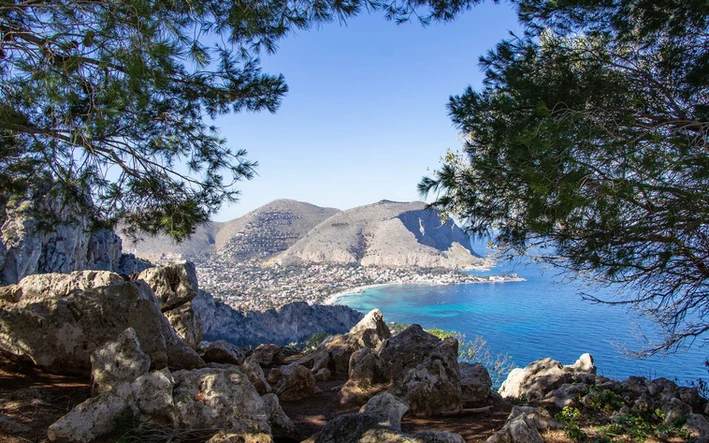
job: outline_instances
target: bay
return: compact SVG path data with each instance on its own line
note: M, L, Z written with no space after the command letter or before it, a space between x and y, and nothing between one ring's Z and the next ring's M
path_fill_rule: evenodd
M517 282L445 285L391 285L367 289L360 293L343 295L334 303L347 305L364 313L375 308L381 309L387 322L417 323L426 329L437 328L465 333L469 340L479 335L486 339L492 353L508 353L517 367L522 367L537 359L550 357L565 364L572 364L583 353L588 352L593 356L599 374L621 380L633 375L651 378L664 377L686 384L699 378L707 379L707 370L704 364L708 352L697 345L679 353L668 355L656 355L646 359L632 359L624 349L639 350L646 344L639 335L639 330L652 337L658 331L650 321L629 311L624 307L592 303L581 298L580 291L609 296L608 290L596 289L599 293L573 282L559 283L559 277L537 264L528 262L510 261L496 266L488 271L473 272L482 275L516 273L526 281Z

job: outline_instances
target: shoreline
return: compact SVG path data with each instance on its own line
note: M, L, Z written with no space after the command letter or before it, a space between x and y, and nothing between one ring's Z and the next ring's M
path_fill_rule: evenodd
M337 300L343 296L356 295L362 293L366 290L389 286L412 285L445 286L449 285L498 283L509 283L526 281L526 279L518 276L517 274L501 274L503 275L479 276L470 276L475 278L471 281L449 282L423 281L395 282L374 284L359 286L340 291L327 297L321 304L324 305L334 305Z

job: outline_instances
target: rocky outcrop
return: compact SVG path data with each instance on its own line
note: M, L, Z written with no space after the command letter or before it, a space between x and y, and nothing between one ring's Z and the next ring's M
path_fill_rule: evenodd
M122 240L110 229L94 229L90 219L82 213L80 206L75 202L66 202L54 196L50 196L51 184L37 184L28 194L25 200L12 200L0 206L0 283L11 284L19 282L25 276L40 273L66 273L83 270L110 270L122 273L136 272L149 266L132 256L122 254Z
M160 311L159 303L150 287L143 281L124 281L119 275L105 271L85 271L68 274L42 274L25 277L19 284L0 288L0 349L15 355L29 358L38 366L55 373L89 374L90 368L90 356L92 352L107 342L112 341L126 329L132 327L141 344L142 351L150 356L152 367L192 368L204 365L197 353L183 342L176 334Z
M531 402L542 399L549 392L575 379L594 375L596 371L592 357L588 354L583 354L574 365L564 366L559 362L549 358L541 359L531 363L523 369L519 368L513 369L501 386L499 392L504 397L520 398L524 397Z
M462 396L460 380L460 373L457 360L458 343L454 338L440 339L427 333L418 325L413 325L401 333L384 341L375 348L363 348L352 354L350 361L349 379L339 392L343 403L362 401L375 392L383 389L400 396L407 404L412 415L433 415L462 408Z
M478 403L487 400L492 391L492 381L488 371L482 364L478 363L473 364L465 362L459 362L461 390L462 390L462 399L463 403Z
M390 332L383 319L381 312L376 309L371 311L345 334L337 335L329 337L313 352L299 361L299 363L310 368L315 373L324 368L328 368L333 374L342 375L348 375L350 371L350 358L357 351L364 348L375 348L381 345L383 341L391 336Z
M268 419L273 419L284 432L292 431L288 420L277 402L269 398L267 403L259 396L244 374L237 370L209 369L184 370L173 373L166 369L143 375L131 383L123 383L114 390L91 398L77 406L50 427L48 433L50 440L57 442L87 442L110 432L116 419L128 410L142 422L153 422L184 429L220 429L237 432L244 431L250 434L263 434L270 438L271 428Z
M188 345L195 349L202 340L203 336L203 329L201 317L198 311L194 309L191 302L199 293L197 276L194 264L190 262L180 262L150 268L132 276L132 280L143 280L151 287L159 301L160 309L178 334Z
M295 401L310 397L315 394L316 382L313 374L304 366L295 363L281 368L280 375L278 382L274 388L274 391L282 401Z
M443 224L437 211L427 209L426 204L422 202L401 203L384 200L373 204L355 208L335 214L318 225L276 259L277 264L285 265L303 263L327 263L350 264L358 263L364 266L378 266L442 268L455 268L471 266L481 261L469 246L469 237L450 220Z
M510 373L500 390L509 398L526 399L533 407L515 407L503 429L488 439L487 443L510 443L543 442L541 434L548 430L563 426L551 419L549 412L543 408L556 411L568 407L572 414L588 417L601 414L611 423L630 423L641 422L643 426L667 426L671 429L684 431L698 441L709 440L709 421L704 417L709 408L709 402L700 396L696 388L679 387L672 381L662 378L651 380L641 377L630 377L623 382L598 376L591 356L585 353L575 364L566 366L549 359L535 361L523 369L518 369Z
M345 306L310 305L304 302L291 303L276 310L272 309L262 312L251 312L243 313L215 300L207 292L201 291L192 302L192 306L201 317L204 330L204 340L211 341L222 339L243 347L252 347L267 343L284 346L290 343L308 339L317 333L324 332L334 334L346 332L362 318L362 314L355 310Z
M245 354L240 348L224 340L218 340L211 343L206 347L202 356L205 362L225 363L239 366L245 361Z

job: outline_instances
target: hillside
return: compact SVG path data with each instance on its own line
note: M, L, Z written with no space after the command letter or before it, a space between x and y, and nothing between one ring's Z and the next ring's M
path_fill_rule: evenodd
M286 251L273 260L280 265L315 263L359 264L365 266L444 268L468 267L480 263L480 258L471 249L468 236L450 220L443 224L437 211L427 209L424 202L401 203L384 200L376 203L355 208L335 214L318 225Z
M151 261L171 261L185 259L200 263L204 263L216 255L229 260L242 261L253 258L266 259L285 250L318 224L340 210L330 208L322 208L314 205L293 200L280 199L265 205L239 218L224 223L210 222L200 226L191 238L181 243L177 243L165 235L154 236L144 235L137 243L128 238L118 229L119 235L122 237L125 251Z

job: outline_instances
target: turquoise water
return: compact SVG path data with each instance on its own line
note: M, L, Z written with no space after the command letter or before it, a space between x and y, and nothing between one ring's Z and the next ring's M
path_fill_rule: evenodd
M665 377L685 383L708 376L704 363L707 352L697 346L677 354L666 356L656 356L646 359L631 359L624 354L622 347L637 350L644 345L638 334L638 328L649 336L656 332L649 321L627 312L624 307L596 304L583 300L578 292L582 289L593 292L574 283L553 283L559 279L535 264L520 264L509 263L478 274L497 274L515 272L527 281L517 282L435 286L423 285L396 285L369 289L359 294L345 295L337 300L336 304L345 304L364 313L374 308L381 309L387 322L417 323L426 328L434 327L462 332L469 338L483 336L494 353L507 352L519 367L541 358L550 357L569 365L585 352L589 352L594 358L599 374L620 379L633 375L649 377Z

